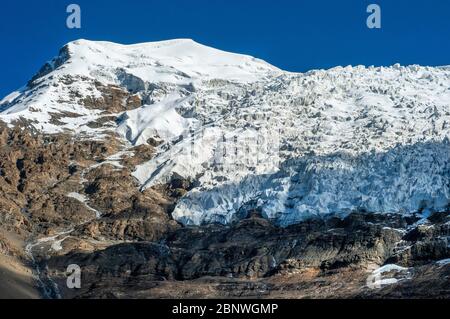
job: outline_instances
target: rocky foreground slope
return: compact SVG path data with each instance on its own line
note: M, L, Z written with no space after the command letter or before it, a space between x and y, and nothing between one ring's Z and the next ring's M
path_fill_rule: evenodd
M128 46L81 40L69 44L21 89L0 101L0 252L5 260L30 267L42 298L61 298L274 297L299 298L368 297L449 297L450 175L450 70L444 67L338 68L301 74L287 73L253 57L222 52L185 39ZM67 289L66 268L73 263L82 268L82 289ZM28 273L21 282L33 282Z

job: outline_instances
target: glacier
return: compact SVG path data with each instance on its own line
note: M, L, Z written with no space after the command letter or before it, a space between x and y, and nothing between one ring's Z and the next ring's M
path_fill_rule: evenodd
M199 44L188 38L167 41L129 45L83 40L74 41L65 46L57 57L46 64L28 85L9 95L0 102L0 121L13 125L20 120L25 120L35 129L50 134L69 132L80 138L105 138L104 133L115 133L123 142L125 151L154 139L161 141L154 158L136 167L133 176L139 181L142 190L180 178L191 181L193 186L177 204L173 212L174 219L186 225L198 225L208 223L230 223L254 210L281 226L287 226L309 218L322 218L345 215L357 211L392 214L427 214L450 209L450 67L405 66L377 67L351 66L297 73L284 71L261 60L249 56L225 52ZM88 108L81 102L87 97L99 97L102 93L94 86L96 82L120 87L139 96L142 101L141 107L116 114L118 120L110 126L92 127L87 124L105 116L101 110ZM56 123L50 119L53 113L61 113L61 119ZM64 116L69 112L78 116Z

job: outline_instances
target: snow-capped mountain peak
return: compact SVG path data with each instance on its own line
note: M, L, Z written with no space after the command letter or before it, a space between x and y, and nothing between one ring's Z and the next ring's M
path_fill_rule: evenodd
M190 39L178 39L172 40L129 45L123 45L110 42L79 40L71 42L64 47L60 54L51 64L59 66L55 61L61 60L66 63L55 73L93 77L97 80L109 81L115 84L121 82L117 78L117 70L122 70L128 74L138 77L144 81L188 84L196 79L218 79L248 82L257 80L263 75L280 71L278 69L261 60L245 55L230 53L202 45Z
M251 83L272 75L281 74L280 70L261 60L245 55L230 53L205 46L187 38L174 40L128 45L124 45L108 42L79 40L68 43L53 60L45 64L25 87L5 97L0 103L0 110L3 114L3 120L9 123L24 118L36 124L37 128L52 133L59 132L65 129L88 133L90 130L82 126L98 116L98 112L86 109L83 99L87 97L101 98L101 94L92 83L99 82L105 85L114 85L135 92L145 90L147 84L167 86L191 87L199 82L211 80L233 81L243 83ZM74 113L84 116L84 121L71 120L67 125L53 125L51 114ZM65 98L71 94L75 96L70 102Z
M9 95L0 104L0 120L11 125L19 121L46 133L68 132L83 138L103 138L116 134L129 148L156 140L161 143L153 159L137 167L133 174L144 189L169 182L175 177L192 181L192 188L178 203L173 213L174 218L186 224L213 222L227 223L253 209L283 225L288 225L313 216L344 215L356 210L385 213L412 213L446 209L450 203L450 70L444 67L439 68L415 66L371 67L340 67L301 74L285 72L253 57L225 52L204 46L191 40L176 40L130 45L82 40L71 42L22 89Z

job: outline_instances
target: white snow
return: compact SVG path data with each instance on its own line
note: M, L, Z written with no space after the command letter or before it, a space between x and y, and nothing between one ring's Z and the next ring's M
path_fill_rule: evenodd
M188 84L193 79L222 79L249 82L258 80L260 74L279 72L279 70L263 61L249 56L229 53L202 45L190 39L177 39L166 41L129 45L124 45L108 42L96 42L84 40L79 40L69 44L69 49L75 60L67 69L73 74L92 75L99 76L99 66L105 66L109 68L114 66L123 68L127 73L132 74L147 82L168 82L178 84ZM114 78L113 74L104 74L102 79Z
M373 282L373 286L385 286L394 284L398 283L399 280L395 278L385 278L387 279L383 279L377 280Z
M189 120L182 117L176 111L176 107L181 104L185 103L187 98L181 98L177 96L170 96L159 103L151 105L146 105L138 109L126 112L123 116L122 122L116 131L135 145L145 144L149 138L157 136L165 140L170 140L183 134L189 126Z
M387 273L393 271L401 272L408 271L408 268L403 267L393 264L387 264L373 271L373 274L380 274Z
M65 237L59 240L56 240L52 243L51 248L53 251L57 252L62 250L63 248L62 243L68 238L70 237L68 236L66 237Z
M96 217L96 218L100 218L102 213L88 205L88 199L85 195L74 192L72 192L67 194L67 197L73 198L84 204L88 209L95 213Z
M381 288L388 285L392 285L406 279L410 279L410 274L408 268L403 267L393 264L388 264L374 270L367 279L367 286L373 289L376 288ZM385 273L390 273L393 272L395 273L393 274L396 278L392 277L388 278L383 278Z
M24 88L5 97L0 103L0 120L10 124L22 118L32 121L35 128L50 133L58 133L67 129L79 134L100 135L104 130L90 129L86 124L99 118L101 111L86 108L81 101L87 97L102 97L94 85L94 80L106 84L114 84L130 88L141 83L167 83L171 85L185 86L208 80L218 79L230 81L249 82L257 81L266 76L280 74L280 70L263 61L249 56L225 52L199 44L189 39L174 40L132 45L123 45L107 42L97 42L85 40L79 40L69 43L67 47L69 58L64 64L38 80L38 85L33 88ZM61 121L64 125L51 124L51 113L61 113L70 112L80 115L76 117L64 117ZM64 84L67 75L76 80L68 85ZM13 106L8 104L14 100ZM3 106L8 108L2 112Z
M68 60L38 80L35 87L21 89L0 102L0 120L10 124L21 118L29 120L36 129L49 133L68 131L86 138L103 138L106 132L117 132L130 147L146 143L151 138L164 141L152 160L137 167L133 175L139 180L143 189L167 182L176 175L196 182L196 186L179 201L173 213L174 218L186 224L213 222L227 223L242 216L246 208L259 207L265 216L284 226L309 218L333 215L345 215L355 210L365 210L370 212L411 214L420 211L424 213L424 223L429 213L445 209L450 202L450 69L446 67L397 66L391 67L339 67L300 74L284 72L258 59L208 48L191 40L182 39L161 42L127 45L81 40L67 44ZM85 107L82 100L87 97L100 97L93 81L116 85L138 94L144 106L117 115L119 120L107 127L91 128L87 124L103 116L102 111ZM51 121L52 113L62 115L57 123ZM106 162L121 167L115 158ZM76 80L70 83L64 80L68 75Z
M73 198L79 201L80 202L84 203L87 202L87 199L85 195L74 192L72 192L67 194L67 197Z
M440 266L442 266L450 264L450 258L446 259L445 259L437 261L437 264Z
M13 92L8 95L1 100L0 101L0 105L1 105L13 102L15 99L21 95L24 88L21 89Z

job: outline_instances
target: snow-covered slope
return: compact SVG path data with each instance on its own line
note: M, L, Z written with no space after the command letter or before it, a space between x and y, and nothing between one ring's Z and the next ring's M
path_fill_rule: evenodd
M285 226L313 216L344 215L356 209L384 213L409 213L448 209L450 202L450 69L414 66L372 67L342 67L299 74L285 72L252 57L223 52L196 43L191 40L178 40L125 46L111 43L80 40L67 45L55 59L27 86L5 98L0 104L0 120L10 123L22 118L38 129L51 134L65 130L81 136L100 138L104 132L115 132L131 146L148 143L149 139L162 141L155 158L137 167L134 176L140 181L143 189L178 178L184 178L193 182L194 187L179 202L173 213L174 218L186 224L213 222L227 223L243 216L251 209L259 209L266 216ZM85 104L86 98L95 99L105 94L99 87L113 85L139 97L142 106L114 114L119 120L99 127L87 124L105 117L104 110Z
M102 95L94 83L99 82L105 85L117 85L135 93L152 90L159 86L167 87L170 92L191 88L199 82L211 79L218 79L243 83L253 82L267 75L281 73L278 69L262 61L249 56L230 53L207 47L188 39L175 40L133 45L123 45L107 42L98 42L83 40L74 41L62 48L59 55L45 65L28 86L10 94L0 102L0 109L3 121L10 123L21 118L34 122L33 126L46 132L55 133L67 130L93 135L100 134L102 130L92 131L86 124L101 117L101 112L86 107L84 100L87 97L100 99ZM55 125L54 115L63 113L63 118Z

